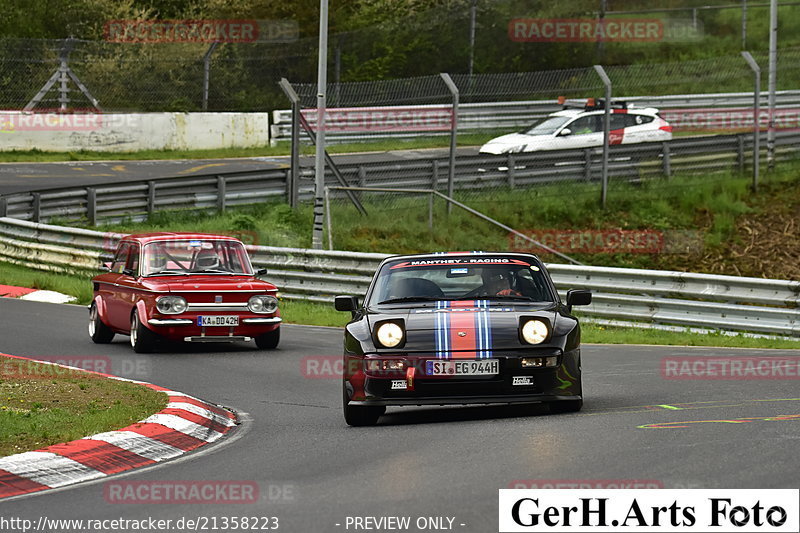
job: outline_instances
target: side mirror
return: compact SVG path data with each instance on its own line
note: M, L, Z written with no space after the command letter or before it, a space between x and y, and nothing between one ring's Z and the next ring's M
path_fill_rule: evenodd
M122 271L122 274L128 276L132 276L134 275L134 271L132 269L128 268L124 268Z
M336 296L334 303L335 309L338 311L348 311L352 312L357 310L359 306L358 303L358 298L354 296Z
M567 292L566 301L568 306L579 305L577 306L587 305L591 304L592 299L592 295L590 291L586 290L570 290Z
M265 268L261 268L263 269L258 269L256 272L256 277L259 277L267 274L267 269Z
M572 134L572 131L568 128L563 128L558 134L559 137L564 136L568 136Z
M105 272L111 272L111 264L109 263L102 263L99 268L100 271Z

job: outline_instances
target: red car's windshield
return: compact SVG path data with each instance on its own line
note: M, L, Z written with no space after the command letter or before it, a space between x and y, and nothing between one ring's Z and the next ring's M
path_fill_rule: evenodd
M246 251L240 242L223 240L203 239L189 239L153 242L149 243L144 247L143 266L143 276L199 273L208 274L244 274L251 275L253 271Z

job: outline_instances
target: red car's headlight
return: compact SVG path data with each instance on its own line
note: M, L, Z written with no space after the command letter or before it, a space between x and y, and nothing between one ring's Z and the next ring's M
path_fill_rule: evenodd
M248 307L251 312L267 314L275 312L278 308L278 301L275 297L267 295L253 295L248 302Z
M185 299L182 296L167 295L163 296L159 296L156 300L156 307L159 312L163 314L179 314L185 312L187 309L188 305Z

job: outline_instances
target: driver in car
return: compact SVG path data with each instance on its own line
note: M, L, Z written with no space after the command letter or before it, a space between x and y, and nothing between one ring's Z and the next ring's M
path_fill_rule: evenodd
M522 294L512 288L512 282L510 273L487 269L483 271L482 275L483 279L483 294L487 295L506 296L521 296Z

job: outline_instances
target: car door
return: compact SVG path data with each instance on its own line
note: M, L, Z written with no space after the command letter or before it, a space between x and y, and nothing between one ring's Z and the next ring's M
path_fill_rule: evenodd
M569 135L563 135L564 129L557 135L557 148L562 149L569 149L593 147L602 145L603 141L603 134L602 115L595 114L581 116L566 124L563 128L571 130Z
M134 280L131 269L131 258L135 245L130 242L122 242L118 248L111 266L111 274L114 276L109 279L113 284L106 299L107 318L111 327L123 330L128 330L130 326L131 295L133 294ZM138 257L136 261L138 269Z
M130 243L126 260L125 267L118 281L117 293L118 301L118 311L119 317L122 322L122 327L127 329L130 325L130 317L141 290L139 265L140 247L139 243Z

